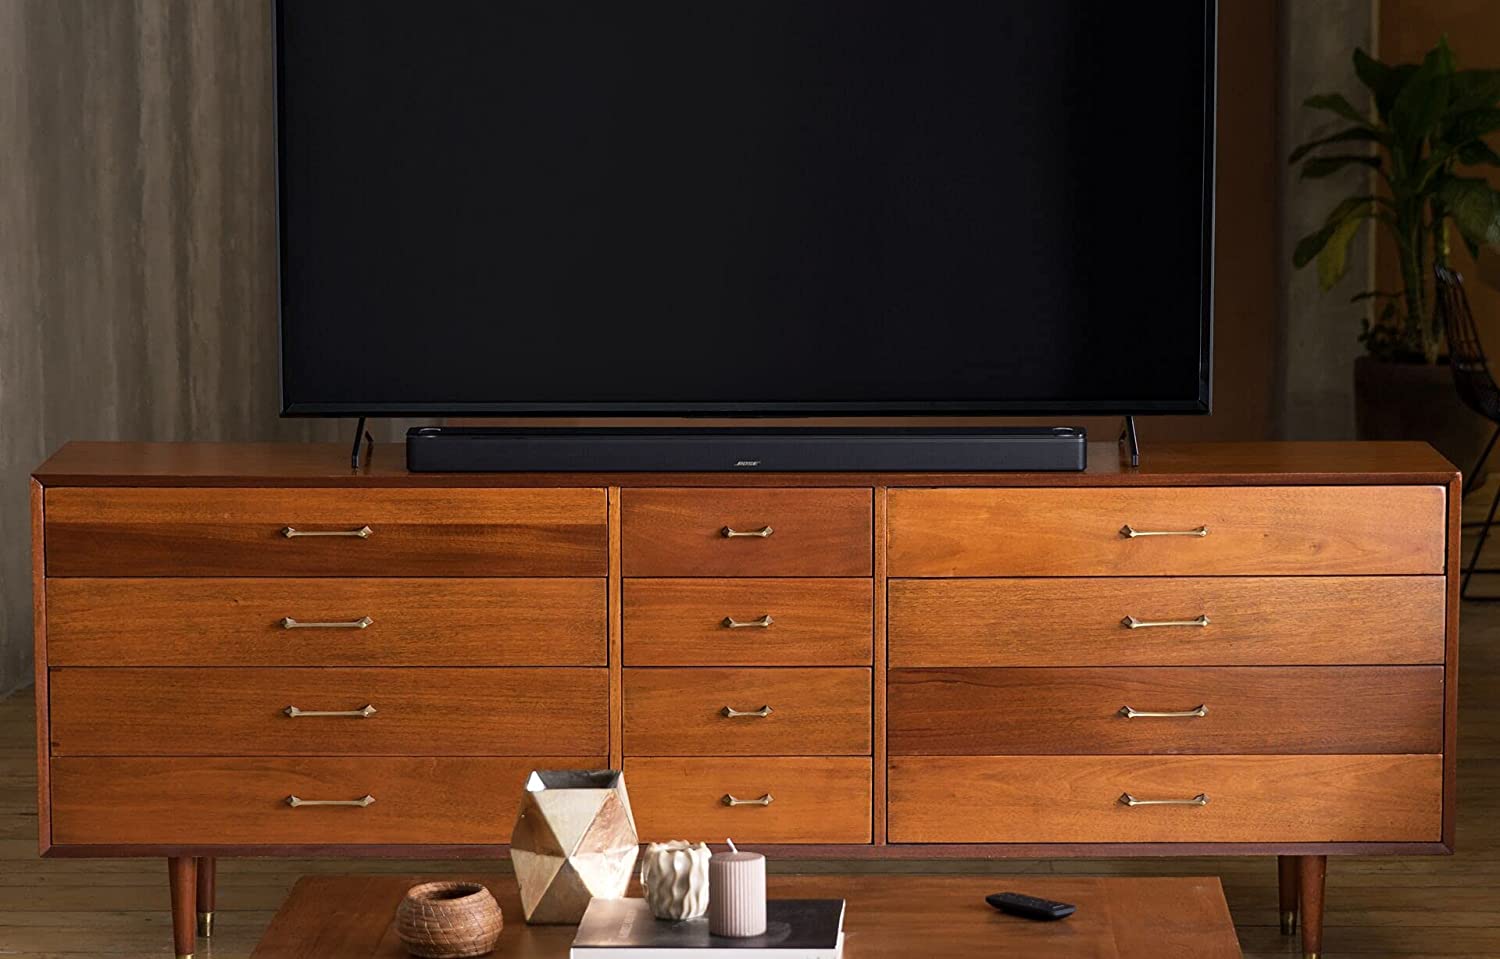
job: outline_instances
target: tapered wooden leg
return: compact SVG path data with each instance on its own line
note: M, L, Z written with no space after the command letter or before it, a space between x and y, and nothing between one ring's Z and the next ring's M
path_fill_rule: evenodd
M1324 910L1324 900L1326 869L1326 856L1301 856L1299 860L1299 896L1303 951L1305 959L1321 959Z
M206 939L212 937L215 902L216 860L211 857L199 857L196 861L196 894L197 928L198 936Z
M1280 918L1281 935L1290 936L1295 932L1297 923L1299 892L1299 857L1291 856L1277 856Z
M191 959L195 949L195 931L196 861L190 857L173 857L168 859L174 945L178 959Z

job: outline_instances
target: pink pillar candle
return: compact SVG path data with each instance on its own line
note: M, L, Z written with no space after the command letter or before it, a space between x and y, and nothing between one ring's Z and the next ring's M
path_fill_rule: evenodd
M740 938L762 935L766 930L766 860L762 854L738 851L731 842L731 851L713 854L709 862L710 901L709 906L709 927L711 935Z

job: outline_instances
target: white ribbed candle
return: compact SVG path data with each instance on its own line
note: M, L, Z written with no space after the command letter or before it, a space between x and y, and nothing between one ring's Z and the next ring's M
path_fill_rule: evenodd
M710 931L712 935L731 937L748 937L762 935L766 930L766 860L762 854L738 851L730 842L731 852L714 854L709 861L710 893L709 913Z

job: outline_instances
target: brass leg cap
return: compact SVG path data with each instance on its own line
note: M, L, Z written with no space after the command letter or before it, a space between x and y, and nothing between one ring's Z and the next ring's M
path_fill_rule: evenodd
M1304 959L1321 959L1321 953L1317 952L1305 952L1304 955Z
M195 959L192 953L188 954L181 954L177 955L176 959Z
M197 927L198 935L203 938L211 938L213 930L214 913L211 911L198 913L198 925Z
M1295 932L1297 924L1297 913L1293 911L1282 912L1280 919L1280 930L1282 935L1289 936Z

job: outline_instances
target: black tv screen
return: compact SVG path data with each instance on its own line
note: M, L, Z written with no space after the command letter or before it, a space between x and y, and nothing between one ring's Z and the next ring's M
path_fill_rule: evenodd
M292 414L942 413L1205 412L1209 409L1215 4L1210 0L1162 0L1146 4L1053 0L285 0L275 6L283 413Z

